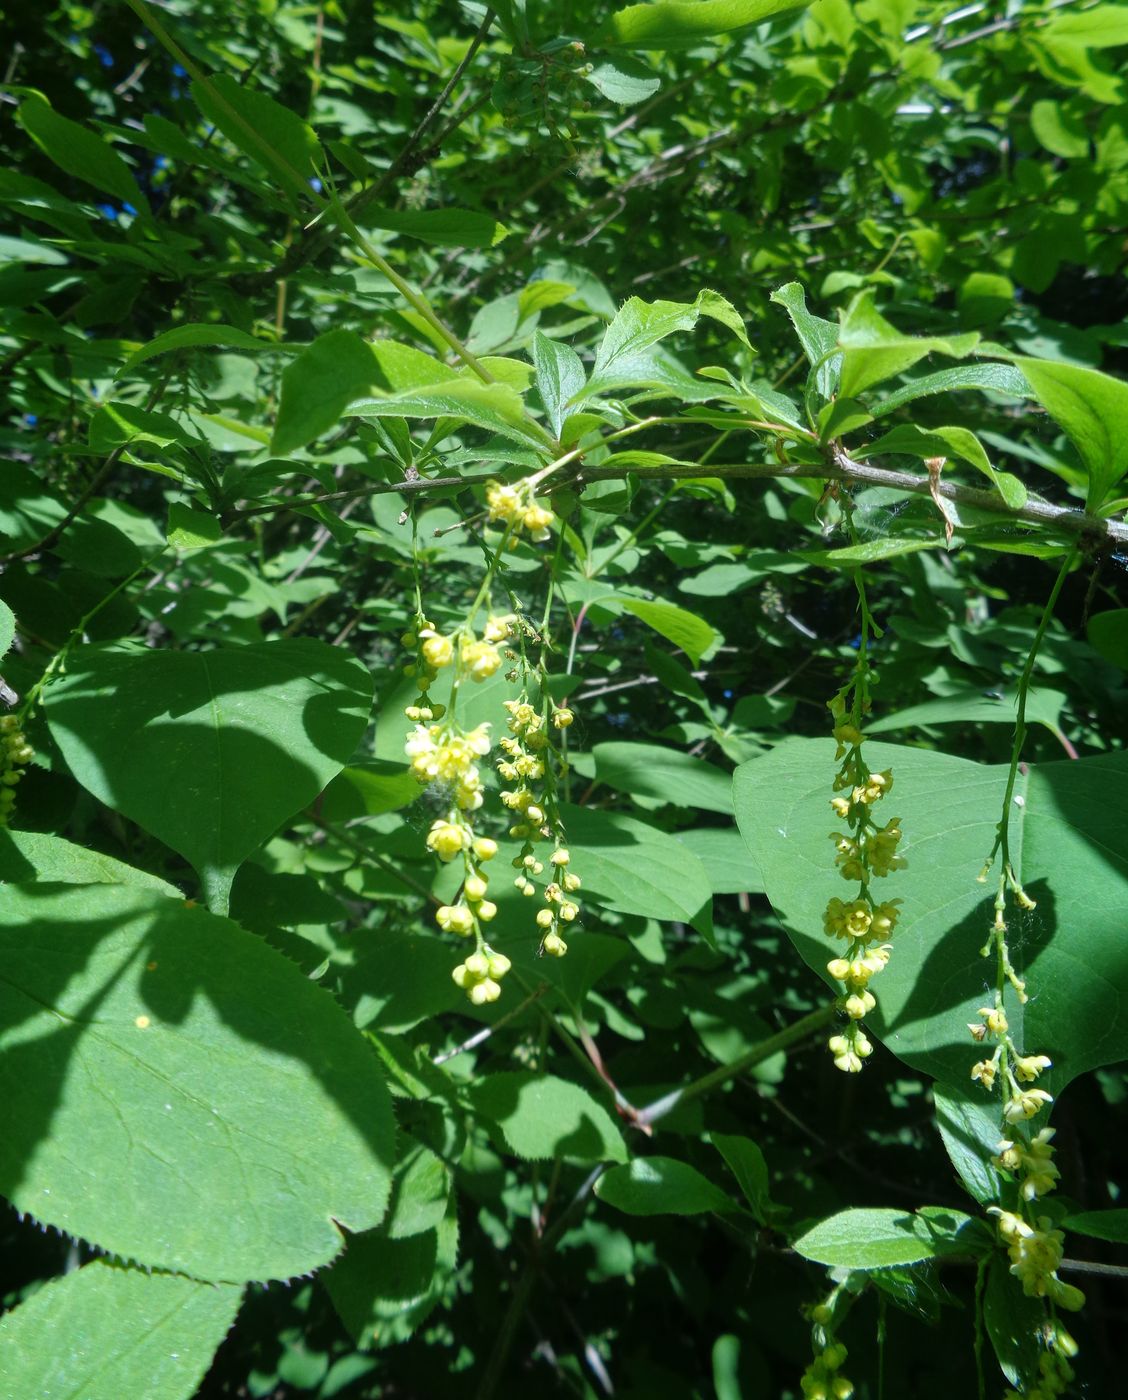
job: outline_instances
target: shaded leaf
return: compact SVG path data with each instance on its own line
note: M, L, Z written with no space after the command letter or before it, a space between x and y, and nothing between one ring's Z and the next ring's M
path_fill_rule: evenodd
M506 1071L493 1073L468 1090L467 1096L474 1112L494 1125L506 1148L521 1158L547 1161L557 1157L584 1162L626 1161L627 1153L622 1136L606 1109L581 1087L555 1076L529 1071Z
M690 47L712 37L731 34L779 14L802 7L806 0L650 0L652 2L633 5L612 14L606 44L637 50L663 50Z
M687 1163L665 1157L635 1158L628 1164L612 1168L601 1176L595 1186L596 1195L604 1202L630 1215L645 1216L664 1214L690 1215L710 1212L725 1213L735 1212L739 1209L727 1194Z
M97 1260L51 1282L0 1320L0 1388L9 1397L79 1397L83 1400L117 1400L136 1393L142 1376L146 1400L191 1400L240 1307L242 1290L238 1287L200 1283L184 1277L142 1271Z
M1054 1093L1085 1070L1128 1057L1128 958L1122 932L1123 910L1128 899L1128 814L1121 796L1128 777L1128 755L1115 753L1072 761L1032 765L1016 782L1010 841L1015 868L1038 907L1024 917L1019 971L1039 990L1024 1006L1007 999L1011 1034L1022 1051L1048 1054L1054 1065L1038 1081ZM977 1053L960 1028L975 1019L989 970L980 952L992 918L993 886L976 880L992 847L1007 777L1007 766L985 767L956 757L870 741L865 745L868 764L895 774L887 813L901 817L907 868L896 872L880 895L904 900L891 959L883 973L877 1010L866 1023L894 1054L946 1083L964 1087ZM834 765L831 741L792 739L738 769L733 784L738 823L763 874L767 895L803 959L827 981L826 962L842 945L820 933L826 901L844 889L831 858L829 797Z
M58 114L41 96L29 96L21 103L17 114L19 122L49 158L66 173L147 213L148 203L125 161L107 142L86 127Z
M962 1252L970 1247L977 1222L962 1213L940 1207L925 1207L915 1212L878 1208L846 1210L821 1221L793 1242L794 1251L808 1259L829 1266L853 1269L871 1269L918 1262L943 1254Z
M1089 487L1086 502L1090 509L1100 505L1114 485L1128 473L1128 383L1083 366L1023 358L1015 360L1042 405L1062 428L1076 448L1089 475Z
M271 947L233 923L153 892L121 886L9 886L0 914L5 980L0 986L6 1042L0 1068L9 1115L0 1147L0 1188L19 1209L130 1260L211 1280L284 1278L328 1263L342 1246L337 1223L359 1230L379 1222L387 1199L394 1153L391 1107L375 1054L332 998Z
M51 730L71 771L83 786L184 856L201 876L211 908L225 913L230 885L239 864L287 819L309 802L349 760L368 720L373 681L364 666L321 641L287 639L212 652L124 652L88 646L75 655L65 676L47 689L44 702Z

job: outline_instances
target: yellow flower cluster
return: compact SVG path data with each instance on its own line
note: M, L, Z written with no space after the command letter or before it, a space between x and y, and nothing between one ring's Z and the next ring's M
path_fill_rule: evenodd
M540 953L561 958L568 950L561 929L579 916L579 905L569 897L581 887L581 878L570 870L571 854L562 844L563 830L548 797L535 786L546 777L545 754L551 748L544 717L527 699L505 702L510 734L499 741L503 756L498 763L499 776L514 786L501 791L501 801L513 813L514 821L508 833L524 843L513 863L519 872L514 883L523 895L531 897L537 892L533 877L542 874L546 868L534 851L535 844L550 838L556 843L551 859L553 877L543 890L545 905L538 913L536 921L541 933ZM551 719L555 728L567 728L575 718L569 709L555 708Z
M846 1347L841 1342L830 1342L815 1358L801 1377L801 1393L805 1400L850 1400L854 1393L854 1385L839 1372L848 1355Z
M990 1034L997 1042L993 1055L974 1064L969 1076L988 1091L992 1091L1001 1071L1004 1088L1003 1116L1008 1124L1015 1124L1031 1119L1053 1100L1053 1096L1044 1089L1023 1087L1036 1081L1043 1071L1053 1066L1049 1056L1037 1054L1023 1055L1019 1053L1009 1033L1009 1024L1002 1002L1002 993L997 991L995 1004L978 1009L979 1022L968 1023L968 1029L975 1041L982 1043Z
M454 805L464 812L476 811L483 803L482 783L478 760L487 756L491 747L488 722L466 733L441 722L427 726L417 723L407 736L405 749L414 777L422 784L439 783L450 790Z
M993 1162L997 1168L1021 1179L1020 1194L1024 1201L1030 1202L1054 1190L1060 1175L1059 1170L1053 1160L1052 1140L1054 1129L1043 1128L1029 1143L1005 1139L999 1143Z
M1021 1392L1009 1389L1005 1393L1004 1400L1054 1400L1069 1393L1075 1374L1067 1358L1075 1357L1078 1350L1077 1344L1056 1318L1043 1326L1042 1333L1047 1349L1039 1355L1038 1380L1032 1385L1026 1385Z
M861 746L866 741L856 717L846 713L844 696L840 694L830 705L835 722L836 759L840 764L832 786L839 795L829 800L836 817L848 823L850 831L830 834L835 846L835 863L842 877L859 885L856 897L848 902L832 896L823 914L824 933L847 942L846 955L833 958L827 965L829 974L844 987L836 1005L847 1018L847 1025L827 1041L837 1068L848 1073L859 1072L873 1048L860 1023L876 1007L876 999L868 983L886 967L892 950L887 940L892 937L900 915L901 899L878 902L871 893L871 881L903 868L908 863L896 852L903 835L898 817L879 827L872 817L872 808L893 789L892 771L871 772L862 757Z
M998 1217L998 1233L1007 1250L1011 1263L1010 1272L1020 1281L1026 1296L1047 1298L1067 1311L1078 1311L1084 1304L1084 1294L1077 1288L1058 1279L1056 1272L1062 1261L1064 1237L1061 1231L1053 1229L1050 1217L1041 1217L1034 1225L1016 1214L997 1207L990 1207L988 1212Z
M504 523L513 533L525 529L533 540L539 541L548 537L549 529L555 518L553 511L535 501L531 488L527 482L521 482L511 485L492 481L487 484L486 493L489 521Z
M19 725L16 715L5 715L0 720L0 827L7 826L16 802L16 787L22 779L23 771L35 755Z

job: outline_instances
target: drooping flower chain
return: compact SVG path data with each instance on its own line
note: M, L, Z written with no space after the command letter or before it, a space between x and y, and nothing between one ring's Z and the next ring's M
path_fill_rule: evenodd
M561 933L562 928L576 920L580 906L570 897L580 888L581 878L569 869L571 859L551 785L551 771L544 758L554 752L544 714L523 697L516 701L505 701L510 734L500 740L499 776L512 786L501 791L501 800L514 816L508 835L523 842L522 849L512 863L519 871L514 883L524 896L531 897L537 892L533 877L543 874L545 863L538 858L535 848L541 841L552 840L554 849L548 860L552 867L552 877L543 890L544 905L535 918L541 932L540 953L562 958L568 949ZM571 726L574 716L570 709L550 705L551 726L561 731ZM547 781L543 791L536 785Z
M869 984L886 967L891 953L890 943L899 915L900 900L877 901L870 883L905 867L907 861L896 853L902 837L899 817L879 827L871 810L893 787L892 771L872 773L861 754L865 736L859 728L860 715L846 710L850 686L830 702L837 748L835 758L841 763L832 787L839 795L831 799L832 810L848 824L849 833L831 832L836 850L835 862L843 878L859 885L856 897L847 903L836 897L830 898L824 914L824 932L847 942L846 955L833 958L827 965L830 975L844 986L837 1005L849 1020L846 1027L827 1041L837 1067L847 1073L858 1072L874 1048L860 1023L877 1003Z
M489 756L492 745L489 721L467 732L427 693L441 670L454 665L453 697L462 681L482 682L495 674L504 661L500 646L518 634L522 624L515 614L489 618L479 637L469 621L451 634L443 634L419 611L412 629L400 639L415 654L403 671L417 681L419 696L404 712L415 724L404 745L414 775L421 784L439 787L449 799L447 813L433 821L426 844L444 862L462 859L465 878L455 904L441 906L434 915L441 930L474 940L474 949L451 975L476 1006L496 1001L501 993L501 980L511 968L510 959L490 946L481 928L496 916L498 906L488 899L488 879L482 867L497 855L497 841L474 830L474 815L485 802L479 762ZM551 777L549 763L553 755L543 716L524 697L505 703L509 736L501 740L500 775L514 786L500 794L511 815L510 836L523 838L516 884L527 896L536 893L531 876L543 873L544 865L533 853L533 844L548 837L554 840L553 879L544 890L546 906L538 915L542 952L559 957L568 951L559 926L576 918L579 907L565 895L579 888L580 878L567 869L571 860L550 790L548 818L534 785ZM507 485L491 481L487 488L488 519L505 527L501 548L523 530L536 542L545 539L555 516L536 501L527 482ZM560 730L573 723L573 711L550 704L552 724Z
M6 715L0 718L0 827L7 827L16 802L16 787L23 778L25 768L35 755L20 726L20 721L16 715Z

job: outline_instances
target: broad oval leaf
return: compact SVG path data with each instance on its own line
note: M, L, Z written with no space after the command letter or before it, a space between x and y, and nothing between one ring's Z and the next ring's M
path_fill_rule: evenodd
M1128 1057L1128 951L1123 934L1123 913L1128 901L1128 811L1122 798L1128 778L1128 754L1116 753L1033 766L1016 781L1010 840L1015 868L1038 908L1022 917L1022 938L1012 943L1012 953L1033 994L1023 1007L1007 993L1011 1034L1022 1052L1046 1054L1055 1062L1041 1080L1054 1093L1083 1071ZM892 768L895 783L882 815L901 817L908 866L883 882L880 897L904 900L889 964L876 985L878 1007L868 1025L896 1056L948 1083L965 1087L977 1054L964 1026L974 1020L993 973L981 953L993 916L994 884L976 881L993 843L1006 783L1006 766L988 767L942 754L867 741L865 755L872 769ZM844 946L821 933L826 900L847 888L834 867L829 833L837 826L829 808L834 748L828 740L792 739L738 769L733 784L738 824L762 870L767 895L802 957L829 982L826 965Z
M594 773L597 780L619 791L652 798L676 805L732 815L731 774L704 759L679 750L656 745L625 742L598 743L593 749Z
M71 884L124 884L154 890L175 898L181 898L181 891L162 879L100 852L79 846L64 839L47 833L0 829L0 881L23 884L35 881Z
M152 892L117 886L9 886L0 913L0 943L6 979L0 984L0 1081L8 1123L0 1142L0 1189L19 1210L132 1261L216 1281L283 1278L318 1268L336 1256L343 1243L337 1224L360 1231L380 1222L388 1197L395 1141L390 1102L376 1055L333 998L269 945L232 922Z
M645 1216L661 1214L691 1215L712 1212L736 1212L740 1209L728 1195L693 1167L676 1159L654 1156L633 1159L630 1163L613 1168L602 1175L596 1183L595 1192L601 1200L630 1215Z
M651 3L636 4L615 12L611 18L607 44L637 50L664 50L690 47L714 36L730 34L784 12L802 7L807 0L688 0L657 0Z
M622 1136L607 1110L583 1088L559 1077L530 1071L493 1072L467 1093L473 1111L493 1125L506 1148L521 1158L547 1161L558 1157L586 1162L626 1161L627 1153Z
M252 335L236 327L216 323L180 325L164 332L133 352L116 373L116 378L126 375L151 358L180 349L206 347L212 348L223 347L257 352L284 349L281 345Z
M866 290L857 297L843 314L838 342L843 353L840 391L843 396L853 397L911 367L929 354L936 353L959 359L969 355L981 339L976 331L950 337L914 337L903 334L883 318L872 305L872 292Z
M699 664L703 653L709 650L717 640L717 634L709 623L693 612L663 601L649 601L616 594L616 600L619 605L685 652L695 664Z
M296 114L265 93L241 84L228 73L192 82L192 93L202 113L240 150L266 169L281 188L297 199L310 198L310 183L321 160L320 146L312 128Z
M70 175L147 213L148 204L129 167L116 150L88 128L61 115L38 94L24 99L16 114L20 123L53 163Z
M243 1289L229 1285L203 1284L188 1278L124 1267L105 1261L96 1261L54 1280L0 1319L0 1393L10 1397L79 1397L83 1400L116 1400L135 1394L143 1383L145 1400L191 1400L239 1309Z
M283 372L278 414L271 442L271 451L282 456L300 449L335 425L348 405L369 391L378 380L378 365L370 347L359 335L344 329L336 329L319 336Z
M239 865L287 819L311 801L350 759L368 721L373 683L367 668L338 649L310 639L282 640L208 652L116 651L100 647L87 647L75 655L64 678L46 689L45 704L49 726L73 775L93 794L183 855L200 875L211 908L225 913L232 878Z
M1076 448L1089 475L1089 487L1086 502L1090 508L1101 505L1114 485L1128 473L1128 383L1095 370L1076 365L1023 358L1016 361L1040 403L1062 428Z
M673 836L623 815L564 805L560 809L568 835L582 856L583 891L612 909L649 918L689 923L712 942L712 885L700 860ZM679 872L676 883L669 879L671 869Z
M961 1252L975 1246L976 1222L961 1212L938 1207L925 1207L915 1213L881 1208L847 1210L825 1219L794 1241L793 1248L803 1257L828 1266L855 1269L881 1268L918 1262L947 1253Z

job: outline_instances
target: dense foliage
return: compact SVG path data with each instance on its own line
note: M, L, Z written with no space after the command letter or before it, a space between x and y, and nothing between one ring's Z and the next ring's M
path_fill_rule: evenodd
M934 0L593 0L401 5L133 1L53 5L23 23L0 88L0 344L6 405L0 428L0 882L0 1192L5 1197L0 1400L309 1396L797 1397L1109 1394L1125 1312L1128 945L1128 680L1128 6L1109 0L1019 0L954 8Z

